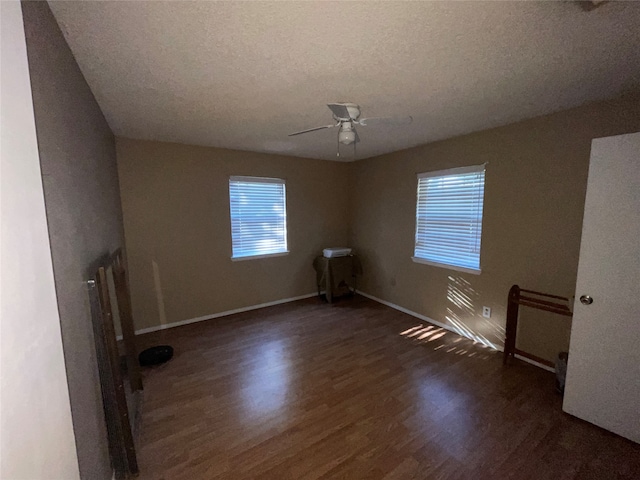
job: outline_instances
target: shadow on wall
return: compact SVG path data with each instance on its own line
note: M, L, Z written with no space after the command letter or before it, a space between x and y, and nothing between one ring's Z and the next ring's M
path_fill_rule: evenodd
M480 295L467 280L459 276L448 276L447 296L448 304L445 317L451 328L460 334L477 342L495 349L504 343L505 328L491 319L482 316L482 306L478 306Z

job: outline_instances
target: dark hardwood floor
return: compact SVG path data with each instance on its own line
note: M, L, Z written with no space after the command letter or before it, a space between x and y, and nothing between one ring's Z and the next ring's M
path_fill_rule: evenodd
M640 479L640 446L561 412L561 399L554 391L553 374L517 361L507 369L501 366L501 354L360 296L330 306L314 298L141 336L142 347L169 342L176 350L170 363L144 371L145 390L138 453L142 480L251 479L574 479Z

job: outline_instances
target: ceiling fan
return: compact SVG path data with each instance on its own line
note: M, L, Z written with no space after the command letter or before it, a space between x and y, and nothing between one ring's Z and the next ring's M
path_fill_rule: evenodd
M327 105L332 112L335 123L333 124L307 129L289 134L289 136L293 136L311 132L330 128L339 127L338 134L338 148L340 144L348 145L353 144L355 149L355 144L360 141L358 134L356 130L356 125L362 126L385 125L401 126L410 124L413 120L411 116L385 117L360 118L361 113L359 105L352 103L331 103ZM338 150L338 157L340 155Z

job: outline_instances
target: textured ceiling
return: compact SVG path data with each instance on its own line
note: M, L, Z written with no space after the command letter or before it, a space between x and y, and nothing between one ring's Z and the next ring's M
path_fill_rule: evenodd
M640 87L640 2L608 3L588 13L575 2L282 2L116 2L50 2L51 7L115 135L122 136L336 160L336 128L288 138L287 133L332 122L327 102L353 102L362 105L363 116L412 115L415 121L408 127L359 127L358 159L508 123L610 97ZM345 146L341 160L351 159Z

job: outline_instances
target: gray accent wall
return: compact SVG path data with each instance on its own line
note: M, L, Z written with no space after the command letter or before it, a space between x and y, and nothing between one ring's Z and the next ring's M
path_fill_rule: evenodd
M120 201L114 136L82 74L46 2L22 2L37 133L57 298L60 317L73 423L81 478L95 480L110 479L112 475L88 298L85 281L88 266L100 256L123 245L123 227Z

